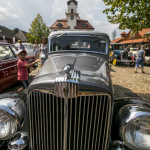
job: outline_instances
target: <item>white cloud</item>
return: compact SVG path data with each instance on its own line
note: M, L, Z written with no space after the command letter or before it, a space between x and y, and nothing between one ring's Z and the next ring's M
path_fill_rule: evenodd
M0 21L5 20L4 16L0 14Z
M3 17L7 19L14 20L18 18L19 16L9 11L9 9L5 8L0 6L0 12L2 16L3 14Z

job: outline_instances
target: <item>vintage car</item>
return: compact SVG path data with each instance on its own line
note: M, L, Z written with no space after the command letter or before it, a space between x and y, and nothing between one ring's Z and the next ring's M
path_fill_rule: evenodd
M150 105L148 102L135 98L124 98L115 100L113 86L111 79L108 61L109 55L109 38L107 34L97 32L87 31L83 32L79 31L57 31L50 34L48 39L49 43L49 56L47 60L33 80L28 89L27 100L22 94L14 93L10 93L0 96L0 142L3 146L2 149L11 149L16 150L20 149L41 150L123 150L150 150Z
M145 65L150 65L150 50L146 50L145 59Z
M0 46L0 86L1 84L0 88L0 92L14 84L17 83L17 72L18 74L17 63L19 58L17 56L17 52L18 48L13 45L8 43L2 43L1 41ZM35 58L32 56L26 56L26 61L29 63L33 62L34 60L35 62ZM31 68L27 71L31 72L33 67L29 67Z
M133 54L129 52L125 51L126 47L126 46L125 44L115 43L111 43L110 46L109 51L110 49L109 58L109 62L113 64L115 66L119 63L128 63L131 65L129 66L134 66L135 64L135 58Z

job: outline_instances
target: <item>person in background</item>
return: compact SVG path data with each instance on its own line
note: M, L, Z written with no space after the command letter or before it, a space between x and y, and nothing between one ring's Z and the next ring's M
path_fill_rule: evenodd
M144 65L145 55L144 45L142 45L140 50L138 51L136 63L137 63L135 69L135 73L137 73L137 68L139 65L140 63L141 67L142 73L145 73L143 70Z
M41 67L43 65L48 57L48 44L47 46L45 37L42 37L42 41L41 39L42 43L39 51L40 55L39 53L41 60Z
M34 42L33 48L35 52L35 59L39 59L39 47L40 47L37 40L35 40L35 44Z
M146 50L149 50L149 46L147 46Z
M18 42L20 45L20 47L18 48L25 50L25 48L21 41L22 40L18 40Z
M127 46L127 50L129 53L130 49L130 45Z
M138 46L138 52L140 50L140 46Z
M38 59L35 61L29 64L25 61L25 56L26 58L27 52L25 50L21 49L19 49L18 52L17 57L18 55L19 59L17 64L18 70L18 80L22 86L19 90L18 88L18 91L23 91L23 90L28 88L29 84L28 77L28 68L32 67L34 64L42 60Z

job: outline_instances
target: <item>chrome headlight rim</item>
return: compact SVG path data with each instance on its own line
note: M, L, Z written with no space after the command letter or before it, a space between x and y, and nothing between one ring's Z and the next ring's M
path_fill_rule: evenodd
M13 134L9 135L8 135L5 137L0 138L0 140L6 140L11 138L15 135L17 131L19 131L22 126L23 126L26 116L26 109L25 104L21 99L12 97L10 98L6 97L8 98L4 98L0 99L0 111L5 112L7 116L7 117L11 118L11 121L14 121L15 125L16 123L16 128ZM8 101L10 101L10 103L8 104L7 100ZM4 105L4 101L7 101L6 102ZM23 112L22 114L19 112ZM21 106L23 107L20 107Z
M134 145L130 144L126 141L125 134L126 129L137 120L143 119L144 118L148 116L150 116L150 109L144 106L133 104L129 104L124 106L119 110L119 112L118 111L116 122L117 120L116 124L117 122L119 136L121 137L125 144L127 146L132 149L140 150L142 149L137 149ZM119 113L123 112L125 113L125 110L128 108L130 107L129 111L130 109L132 114L132 115L127 117L127 116L124 115L124 117L120 114ZM136 112L132 112L132 111L135 107L136 109L136 107L145 110L144 112L140 112L140 111L138 112L134 111ZM133 108L132 110L132 106Z

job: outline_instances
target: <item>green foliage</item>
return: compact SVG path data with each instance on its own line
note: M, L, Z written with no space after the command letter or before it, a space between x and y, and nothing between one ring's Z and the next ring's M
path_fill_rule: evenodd
M10 29L9 30L14 36L14 30Z
M43 20L40 14L37 14L37 16L31 24L30 23L31 28L29 28L29 32L26 36L28 37L28 42L33 43L36 41L34 40L38 40L38 43L41 43L41 38L43 37L47 38L50 33L50 31L48 27L46 25L44 21L43 23Z
M19 29L18 28L14 28L14 34L18 33L19 31Z
M119 29L130 29L135 33L145 28L150 28L150 1L148 0L103 0L104 2L108 7L108 8L103 11L107 16L109 22L115 24L119 24Z

